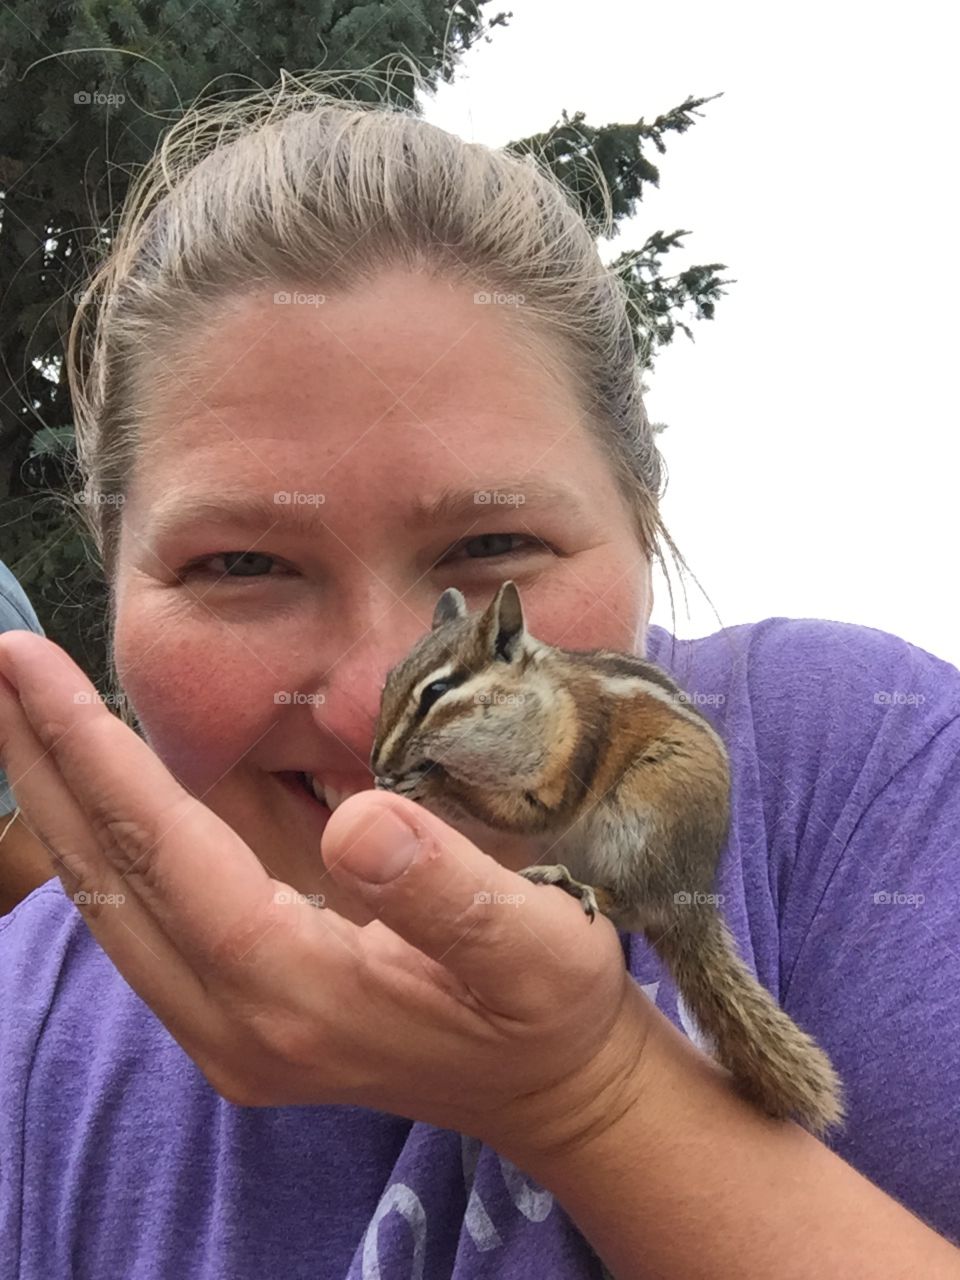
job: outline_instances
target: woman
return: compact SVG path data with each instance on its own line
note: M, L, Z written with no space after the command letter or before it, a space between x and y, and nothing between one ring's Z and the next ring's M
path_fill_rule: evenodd
M2 1274L149 1277L595 1276L642 1277L960 1276L953 1083L960 1063L956 843L960 804L960 672L893 636L853 625L773 619L683 644L648 624L659 521L660 459L641 402L624 298L570 201L534 164L457 139L409 115L307 95L268 97L260 114L183 122L134 194L99 285L105 305L90 345L71 333L71 375L90 513L112 590L111 653L146 741L99 703L81 672L50 642L18 632L0 638L0 756L63 884L40 887L4 921L1 935ZM828 1144L750 1109L698 1044L697 1031L643 939L588 920L572 897L516 876L531 856L510 839L475 841L403 798L372 791L368 761L383 676L426 629L440 591L455 584L477 608L507 576L519 582L531 632L554 645L632 649L667 667L712 717L733 753L733 822L717 888L744 957L841 1072L850 1120ZM313 774L335 813L297 783L296 772Z

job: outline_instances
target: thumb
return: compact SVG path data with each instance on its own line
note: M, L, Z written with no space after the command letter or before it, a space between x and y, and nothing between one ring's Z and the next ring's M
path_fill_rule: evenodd
M349 890L358 894L388 927L462 979L482 998L488 994L493 1005L503 1005L505 967L516 976L558 960L570 961L581 946L596 952L597 933L573 898L551 886L535 885L495 861L459 832L415 802L378 791L364 791L345 800L332 815L322 835L323 860L330 873Z

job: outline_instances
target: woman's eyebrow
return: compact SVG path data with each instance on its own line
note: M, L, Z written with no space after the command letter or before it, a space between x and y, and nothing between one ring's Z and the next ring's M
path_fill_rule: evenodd
M272 493L222 490L214 494L182 492L167 495L152 507L147 518L147 537L156 540L193 524L266 526L268 530L278 525L305 536L315 536L327 526L330 508L325 494L279 490ZM537 479L464 489L446 488L433 498L414 497L411 508L403 518L403 525L413 529L481 520L492 511L514 510L520 518L528 507L555 506L573 518L586 511L581 495L563 483Z
M433 524L451 524L464 520L481 519L492 510L500 511L513 509L521 516L527 507L557 507L573 518L586 513L583 496L562 482L538 478L530 478L522 481L505 482L468 489L445 488L437 497L428 499L417 497L404 521L408 527L415 528Z
M277 490L270 494L243 490L235 492L221 490L215 493L178 492L156 502L147 515L147 537L156 540L195 524L233 526L245 525L271 528L280 524L304 534L316 534L324 525L324 495ZM313 500L304 502L304 496Z

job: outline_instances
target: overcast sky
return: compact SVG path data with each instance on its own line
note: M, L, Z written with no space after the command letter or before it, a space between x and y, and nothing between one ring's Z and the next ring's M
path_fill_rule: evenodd
M695 263L723 262L736 282L718 302L715 321L692 321L693 344L682 333L657 357L646 400L651 419L670 424L660 439L671 477L662 508L668 528L720 615L690 581L688 617L674 572L678 635L693 636L770 616L833 618L889 630L960 666L960 487L955 380L960 282L956 57L960 10L953 3L920 0L908 6L814 0L801 6L705 0L653 4L643 0L513 0L513 19L467 56L457 81L426 103L426 118L467 138L495 146L545 128L580 109L590 125L652 119L686 99L723 92L684 135L668 135L667 154L649 153L661 170L661 189L648 188L637 214L601 251L605 261L642 244L650 231L688 229L687 250L663 259L669 275ZM653 621L671 627L666 588L658 577Z

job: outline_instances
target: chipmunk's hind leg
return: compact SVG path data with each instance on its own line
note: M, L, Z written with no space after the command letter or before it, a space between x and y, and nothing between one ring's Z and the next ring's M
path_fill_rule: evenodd
M555 885L579 900L585 913L592 923L597 911L607 914L612 903L610 896L603 888L588 885L576 880L566 866L558 865L537 865L521 869L518 873L533 883Z

